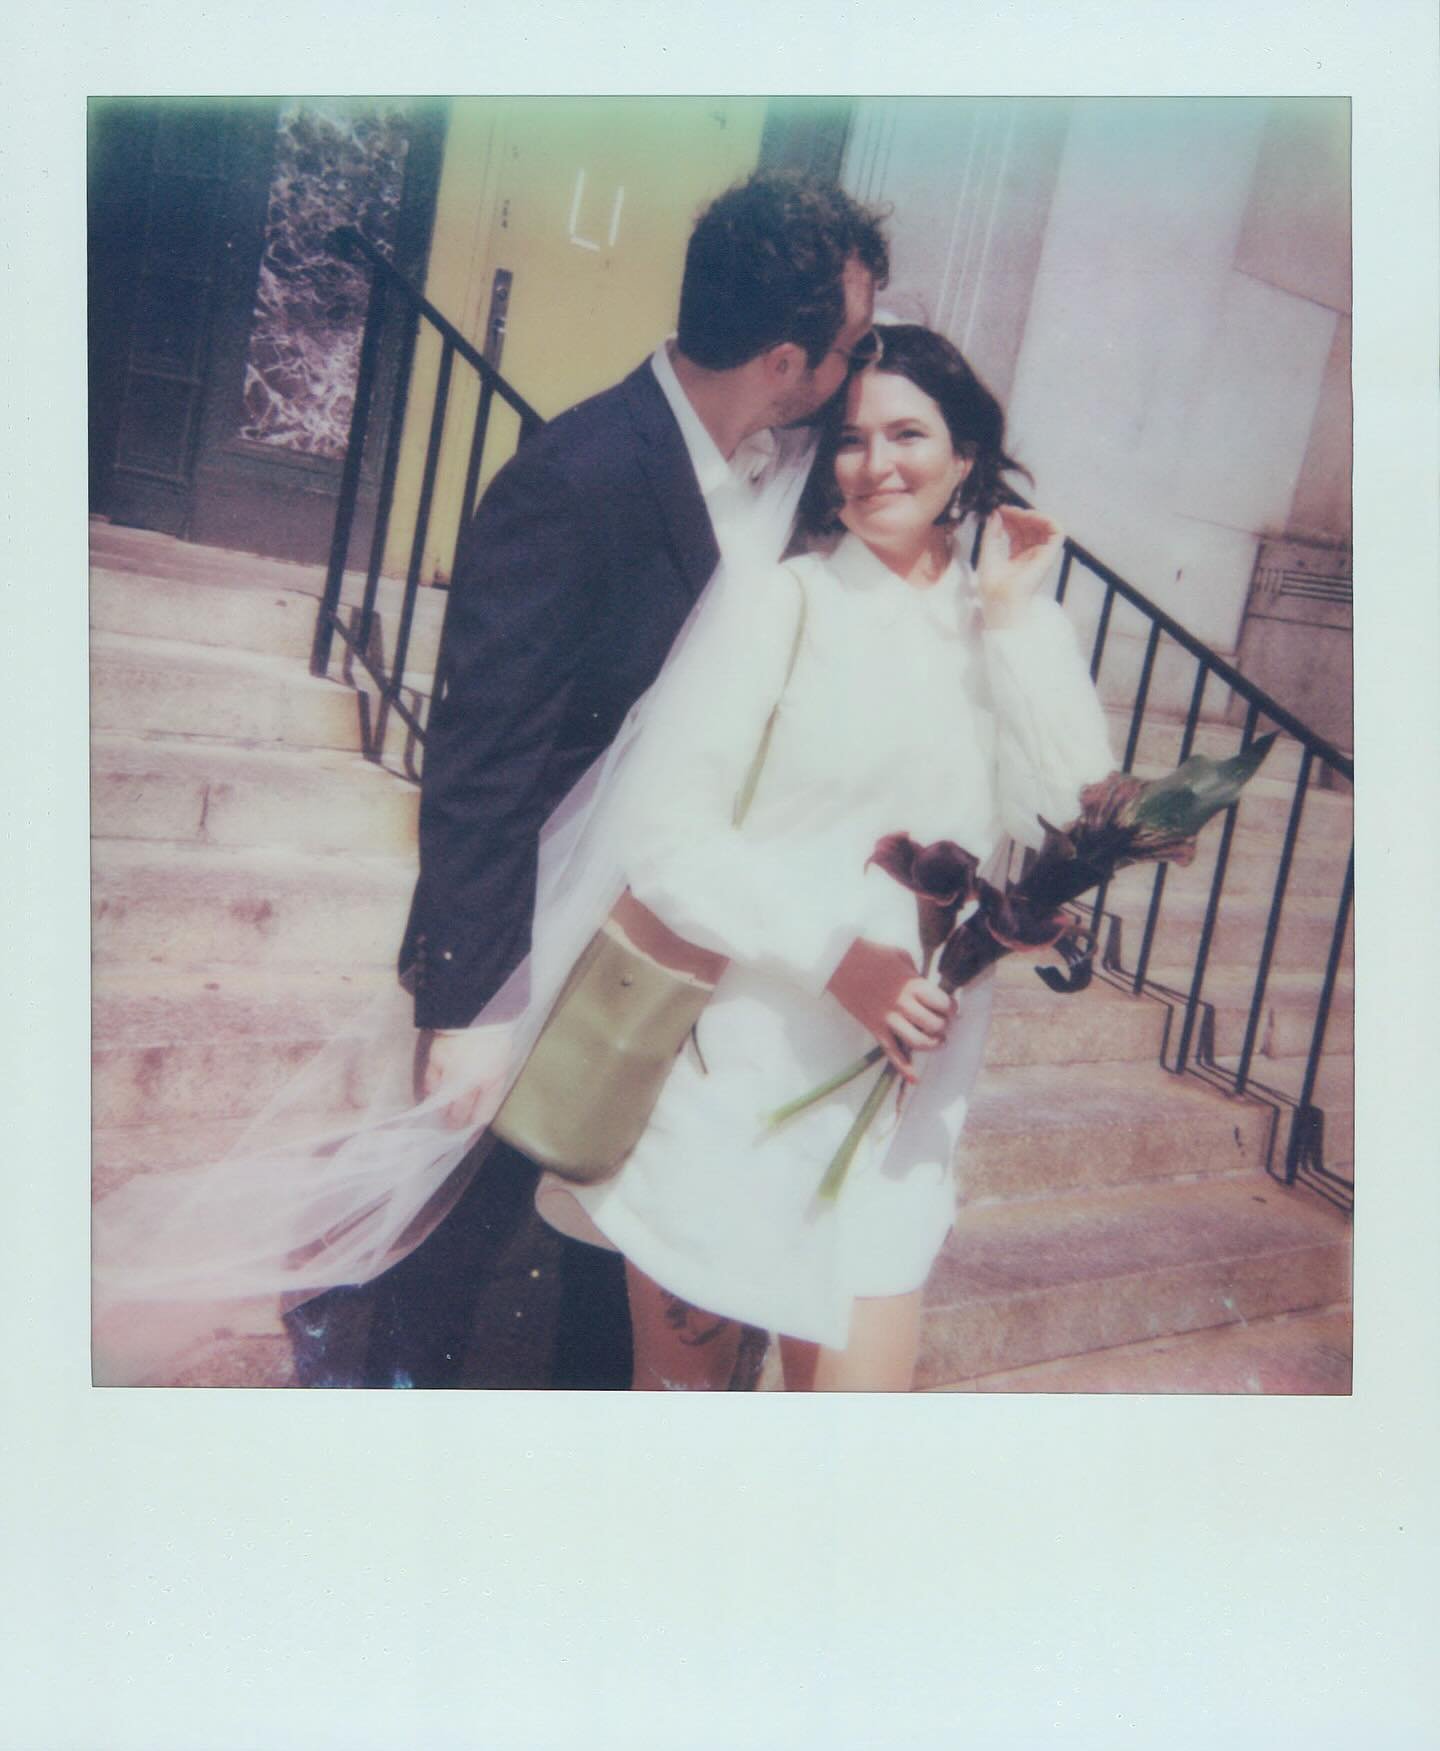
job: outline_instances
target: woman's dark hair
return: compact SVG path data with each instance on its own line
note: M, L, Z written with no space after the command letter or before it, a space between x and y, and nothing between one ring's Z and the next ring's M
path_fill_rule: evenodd
M956 523L972 512L982 519L1011 495L1002 476L1008 471L1030 474L1004 450L1005 416L999 402L983 384L955 346L942 335L916 324L878 324L881 356L867 369L904 376L939 406L957 454L973 462L950 513ZM812 534L829 533L840 527L838 512L842 500L835 478L835 457L845 415L843 395L825 409L817 455L800 508L802 526Z
M677 335L680 353L698 365L713 370L733 369L773 346L788 341L803 347L809 368L816 368L832 347L845 322L844 268L853 256L871 273L878 288L888 277L888 251L877 214L837 188L790 172L761 172L719 196L699 217L687 247Z

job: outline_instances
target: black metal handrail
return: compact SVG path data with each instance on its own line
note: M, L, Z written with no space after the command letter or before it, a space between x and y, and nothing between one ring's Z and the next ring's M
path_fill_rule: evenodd
M362 726L367 755L379 759L385 746L387 718L392 711L405 726L407 775L418 778L414 755L426 735L422 704L402 698L414 614L456 364L476 373L480 393L465 470L461 521L473 508L496 397L520 416L520 442L545 423L484 356L375 246L350 228L334 237L335 246L372 269L371 291L328 569L312 647L312 672L326 674L335 634L376 685L381 703L372 719L362 690ZM1148 623L1122 763L1130 772L1137 757L1161 644L1166 639L1195 660L1196 672L1181 735L1180 760L1192 753L1208 683L1216 679L1246 705L1238 746L1253 742L1263 721L1297 741L1302 753L1251 991L1241 1051L1233 1068L1219 1062L1214 1051L1215 1006L1204 993L1240 805L1226 810L1193 963L1184 990L1169 990L1149 971L1163 911L1168 865L1156 866L1134 965L1124 966L1122 920L1108 910L1104 886L1088 907L1090 935L1105 938L1102 972L1131 991L1161 996L1178 1008L1178 1042L1170 1053L1168 1028L1160 1062L1173 1073L1195 1073L1237 1095L1252 1093L1293 1109L1280 1175L1289 1184L1301 1178L1342 1206L1351 1202L1353 1187L1323 1162L1323 1113L1314 1098L1351 907L1354 847L1339 899L1298 1095L1268 1087L1255 1077L1260 1026L1306 801L1317 764L1348 782L1354 779L1352 762L1079 543L1066 540L1054 595L1063 603L1078 571L1104 589L1089 661L1092 678L1099 680L1118 597ZM400 615L388 664L376 636L378 591L406 417L417 336L422 321L441 339L441 354ZM399 307L400 325L362 602L347 624L341 598L382 360L382 337L392 299Z
M1116 597L1124 599L1149 622L1144 653L1133 701L1122 767L1129 772L1135 761L1162 637L1195 658L1196 672L1181 735L1179 758L1183 761L1193 751L1206 689L1212 678L1227 686L1246 708L1237 746L1243 749L1256 739L1262 720L1298 742L1301 754L1252 986L1240 1054L1233 1068L1218 1061L1214 1051L1214 1003L1206 1003L1205 986L1240 804L1226 809L1188 985L1182 992L1170 992L1150 976L1150 965L1162 912L1168 865L1156 865L1137 955L1133 967L1123 965L1120 920L1106 914L1107 888L1101 887L1089 909L1091 934L1097 939L1109 921L1103 968L1134 993L1159 992L1183 1004L1173 1061L1161 1056L1166 1068L1179 1075L1191 1068L1236 1095L1256 1093L1292 1110L1279 1177L1289 1185L1300 1179L1347 1209L1353 1202L1353 1184L1324 1163L1323 1112L1314 1099L1353 898L1353 840L1336 908L1323 980L1317 995L1300 1088L1294 1094L1259 1082L1254 1073L1260 1025L1305 805L1317 763L1345 781L1353 782L1353 762L1079 544L1066 540L1055 595L1062 602L1078 566L1105 588L1089 660L1092 679L1099 680Z
M385 743L386 719L393 712L410 732L407 760L414 778L413 749L425 739L421 711L405 703L402 692L456 363L472 369L479 381L478 406L470 432L462 498L462 522L474 504L496 397L519 415L521 442L546 423L485 357L376 246L352 227L342 227L329 239L336 252L370 266L371 286L326 577L312 643L311 672L326 675L336 634L379 689L379 706L374 718L362 718L366 754L378 759ZM401 608L389 663L376 647L377 601L405 425L416 345L422 321L441 339L441 353ZM382 357L382 342L393 301L399 308L399 331L363 595L358 613L346 621L341 604Z

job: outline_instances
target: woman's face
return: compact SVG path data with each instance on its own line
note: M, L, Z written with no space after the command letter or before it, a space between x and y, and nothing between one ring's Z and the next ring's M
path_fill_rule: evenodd
M934 526L970 470L970 461L957 455L939 405L906 377L874 368L859 372L848 390L844 421L835 458L836 481L843 500L839 515L843 525L878 552L901 558L929 547L937 533Z

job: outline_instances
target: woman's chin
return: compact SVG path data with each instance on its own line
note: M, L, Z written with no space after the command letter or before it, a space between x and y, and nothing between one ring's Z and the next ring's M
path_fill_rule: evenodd
M920 550L926 545L931 531L930 525L919 522L912 516L881 512L877 514L849 521L847 525L854 534L871 549L883 555Z
M923 530L908 507L904 508L887 506L847 519L847 526L863 541L872 546L891 546L912 543L923 535Z

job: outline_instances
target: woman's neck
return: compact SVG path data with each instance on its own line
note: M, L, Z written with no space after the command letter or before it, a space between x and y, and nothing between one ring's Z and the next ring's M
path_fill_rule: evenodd
M910 543L893 548L864 543L880 562L912 588L923 590L931 588L940 581L949 566L951 557L951 538L948 531L938 527L931 530L918 544Z

